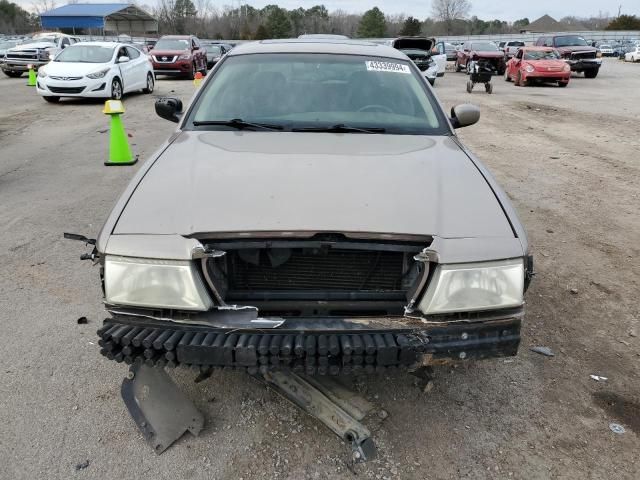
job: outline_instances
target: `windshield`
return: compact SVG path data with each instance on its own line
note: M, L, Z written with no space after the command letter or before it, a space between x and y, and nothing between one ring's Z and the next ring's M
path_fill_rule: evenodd
M95 63L108 63L112 58L115 47L110 47L91 45L76 45L68 47L57 55L54 61L59 62Z
M385 133L404 134L428 134L448 132L441 111L416 70L407 60L383 59L352 55L313 54L255 54L227 57L196 103L189 120L193 123L239 119L249 122L281 126L286 130L302 128L319 128L343 125L354 128L383 129ZM209 125L195 128L226 129L229 126Z
M185 39L161 39L155 44L154 49L161 50L189 50L189 41Z
M581 37L577 36L565 36L561 37L555 37L555 46L559 47L572 46L586 46L588 45L585 39Z
M471 49L477 51L498 51L498 49L496 45L492 43L488 42L473 42L472 45Z
M37 37L39 38L35 38L29 39L22 43L25 43L23 44L44 43L51 43L55 44L56 42L56 37Z
M218 45L206 45L207 54L208 53L215 55L220 55L221 53L221 47Z
M524 60L548 60L559 59L560 55L555 50L543 51L531 50L527 50L524 55Z

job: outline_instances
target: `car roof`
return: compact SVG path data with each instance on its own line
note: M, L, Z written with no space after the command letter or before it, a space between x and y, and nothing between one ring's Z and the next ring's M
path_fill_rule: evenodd
M108 47L125 46L129 45L130 46L133 44L127 43L118 42L100 41L89 41L87 42L83 42L77 43L71 46L95 46Z
M388 46L365 41L344 39L319 39L296 39L266 40L244 43L235 47L228 55L233 56L247 54L274 53L284 53L341 54L371 56L406 60L406 56L400 51Z

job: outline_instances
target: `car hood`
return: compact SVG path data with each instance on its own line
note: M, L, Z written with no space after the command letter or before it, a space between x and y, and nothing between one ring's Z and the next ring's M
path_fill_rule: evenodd
M446 238L491 237L514 237L511 227L493 191L478 169L452 137L272 132L186 131L181 133L148 170L130 197L113 230L113 234L176 234L186 236L208 233L276 231L392 233L412 235L435 235Z
M35 42L37 43L31 43L17 46L8 50L13 51L18 51L38 49L43 49L56 48L56 44L49 42Z
M547 59L545 60L523 60L523 63L527 63L531 64L536 68L543 68L541 69L550 68L556 68L558 67L563 68L567 64L566 61L558 59L554 60Z
M401 37L393 40L392 45L395 48L400 50L409 49L416 49L423 50L428 52L432 49L435 44L435 38L419 37Z
M88 74L102 70L111 66L109 63L91 63L69 62L61 62L51 61L44 68L45 73L50 76L84 76Z
M556 49L562 53L582 52L596 52L597 50L596 48L588 46L564 46L562 47L556 47Z
M472 50L470 55L477 55L478 57L487 58L504 58L504 52L500 51L480 51Z
M158 57L165 56L174 56L190 54L192 53L188 50L160 50L153 48L149 53L153 55Z

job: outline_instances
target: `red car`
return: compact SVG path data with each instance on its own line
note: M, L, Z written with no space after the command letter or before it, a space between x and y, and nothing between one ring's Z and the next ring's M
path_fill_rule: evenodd
M203 47L198 38L192 35L168 35L160 38L151 51L151 57L154 69L155 75L163 75L182 76L193 79L198 71L205 75L207 72L207 64L206 51Z
M492 65L497 74L502 75L505 71L505 53L498 48L493 42L485 41L466 41L457 53L457 57L455 61L455 68L457 72L466 69L467 73L470 73L470 61L475 61L484 60Z
M505 72L504 77L507 82L514 81L516 86L526 86L534 82L557 82L560 87L567 87L571 76L571 66L564 60L563 60L557 50L547 47L526 47L518 50L515 56L507 62L507 68Z

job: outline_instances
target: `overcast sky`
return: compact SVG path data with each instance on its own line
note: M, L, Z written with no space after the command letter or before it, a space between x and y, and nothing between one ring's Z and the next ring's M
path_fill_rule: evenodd
M613 15L617 14L618 5L622 4L622 13L640 15L640 0L537 0L533 1L513 0L469 0L472 6L470 14L486 20L497 18L512 21L520 18L527 17L532 21L538 18L546 13L557 19L570 15L581 17L597 16L601 13ZM241 2L230 0L211 0L213 5L220 6L243 3L247 3L257 8L270 4L275 4L288 9L303 7L308 8L314 5L323 4L330 10L342 9L347 11L361 13L377 5L385 14L402 13L423 19L431 15L431 0L268 0L245 0ZM34 2L30 0L11 0L30 10ZM92 0L88 1L78 0L83 3L109 3L109 0ZM139 0L140 4L152 5L158 0ZM55 2L58 6L66 4L64 0Z

